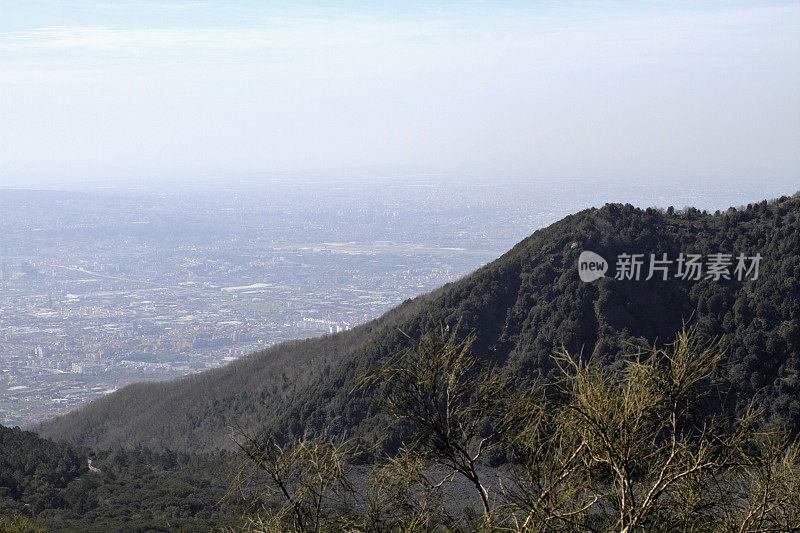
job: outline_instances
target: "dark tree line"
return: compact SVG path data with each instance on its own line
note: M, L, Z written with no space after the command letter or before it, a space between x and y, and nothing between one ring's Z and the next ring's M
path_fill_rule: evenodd
M8 524L12 524L12 517L21 517L49 531L167 531L216 527L236 521L220 503L226 491L232 466L229 454L194 455L188 453L167 451L158 453L143 447L125 450L93 452L89 449L43 439L32 432L0 426L0 514Z

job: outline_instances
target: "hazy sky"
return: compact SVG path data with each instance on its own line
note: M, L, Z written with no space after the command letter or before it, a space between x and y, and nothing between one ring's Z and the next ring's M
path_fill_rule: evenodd
M105 180L157 181L184 180L193 176L235 176L327 172L466 174L547 178L609 176L633 179L752 179L800 185L800 2L547 2L360 2L172 1L0 0L0 186L61 186Z

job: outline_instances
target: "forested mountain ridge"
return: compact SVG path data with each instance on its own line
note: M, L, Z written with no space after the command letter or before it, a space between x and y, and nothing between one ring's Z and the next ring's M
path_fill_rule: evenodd
M686 319L696 324L701 335L720 338L728 356L723 370L732 387L734 407L741 409L756 392L769 418L800 430L800 195L710 215L691 208L682 211L647 209L618 204L582 211L534 233L498 259L458 281L407 302L378 319L347 332L304 341L286 343L242 359L226 367L168 383L132 385L39 427L40 434L94 447L145 446L199 451L228 445L229 427L295 435L319 429L371 437L378 417L369 390L353 392L361 376L387 356L406 346L411 338L437 325L456 326L477 334L476 350L483 358L528 378L552 371L551 354L562 345L571 350L602 355L613 365L614 358L631 347L670 340ZM620 254L666 254L673 259L681 253L762 255L758 279L644 280L618 280L609 275L590 284L578 279L577 257L588 249L613 262Z

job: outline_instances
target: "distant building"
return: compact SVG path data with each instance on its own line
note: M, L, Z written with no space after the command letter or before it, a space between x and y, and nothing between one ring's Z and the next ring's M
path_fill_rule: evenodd
M72 363L71 368L72 372L77 374L88 375L96 375L100 373L102 369L100 365L94 364L84 364Z

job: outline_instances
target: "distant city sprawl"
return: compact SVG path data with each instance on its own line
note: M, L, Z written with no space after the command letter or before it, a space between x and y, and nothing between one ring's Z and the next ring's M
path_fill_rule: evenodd
M0 190L0 425L29 425L62 413L134 381L168 379L214 367L282 341L339 332L376 317L406 299L434 289L479 267L534 231L577 209L597 204L598 198L619 198L619 191L612 182L602 190L587 188L583 197L561 191L556 183L536 183L523 190L497 183L452 187L422 180L389 184L341 182L267 185L251 191L180 194L151 191L79 192ZM668 193L698 206L718 201L719 191L704 194L686 187ZM636 190L628 197L636 204Z

